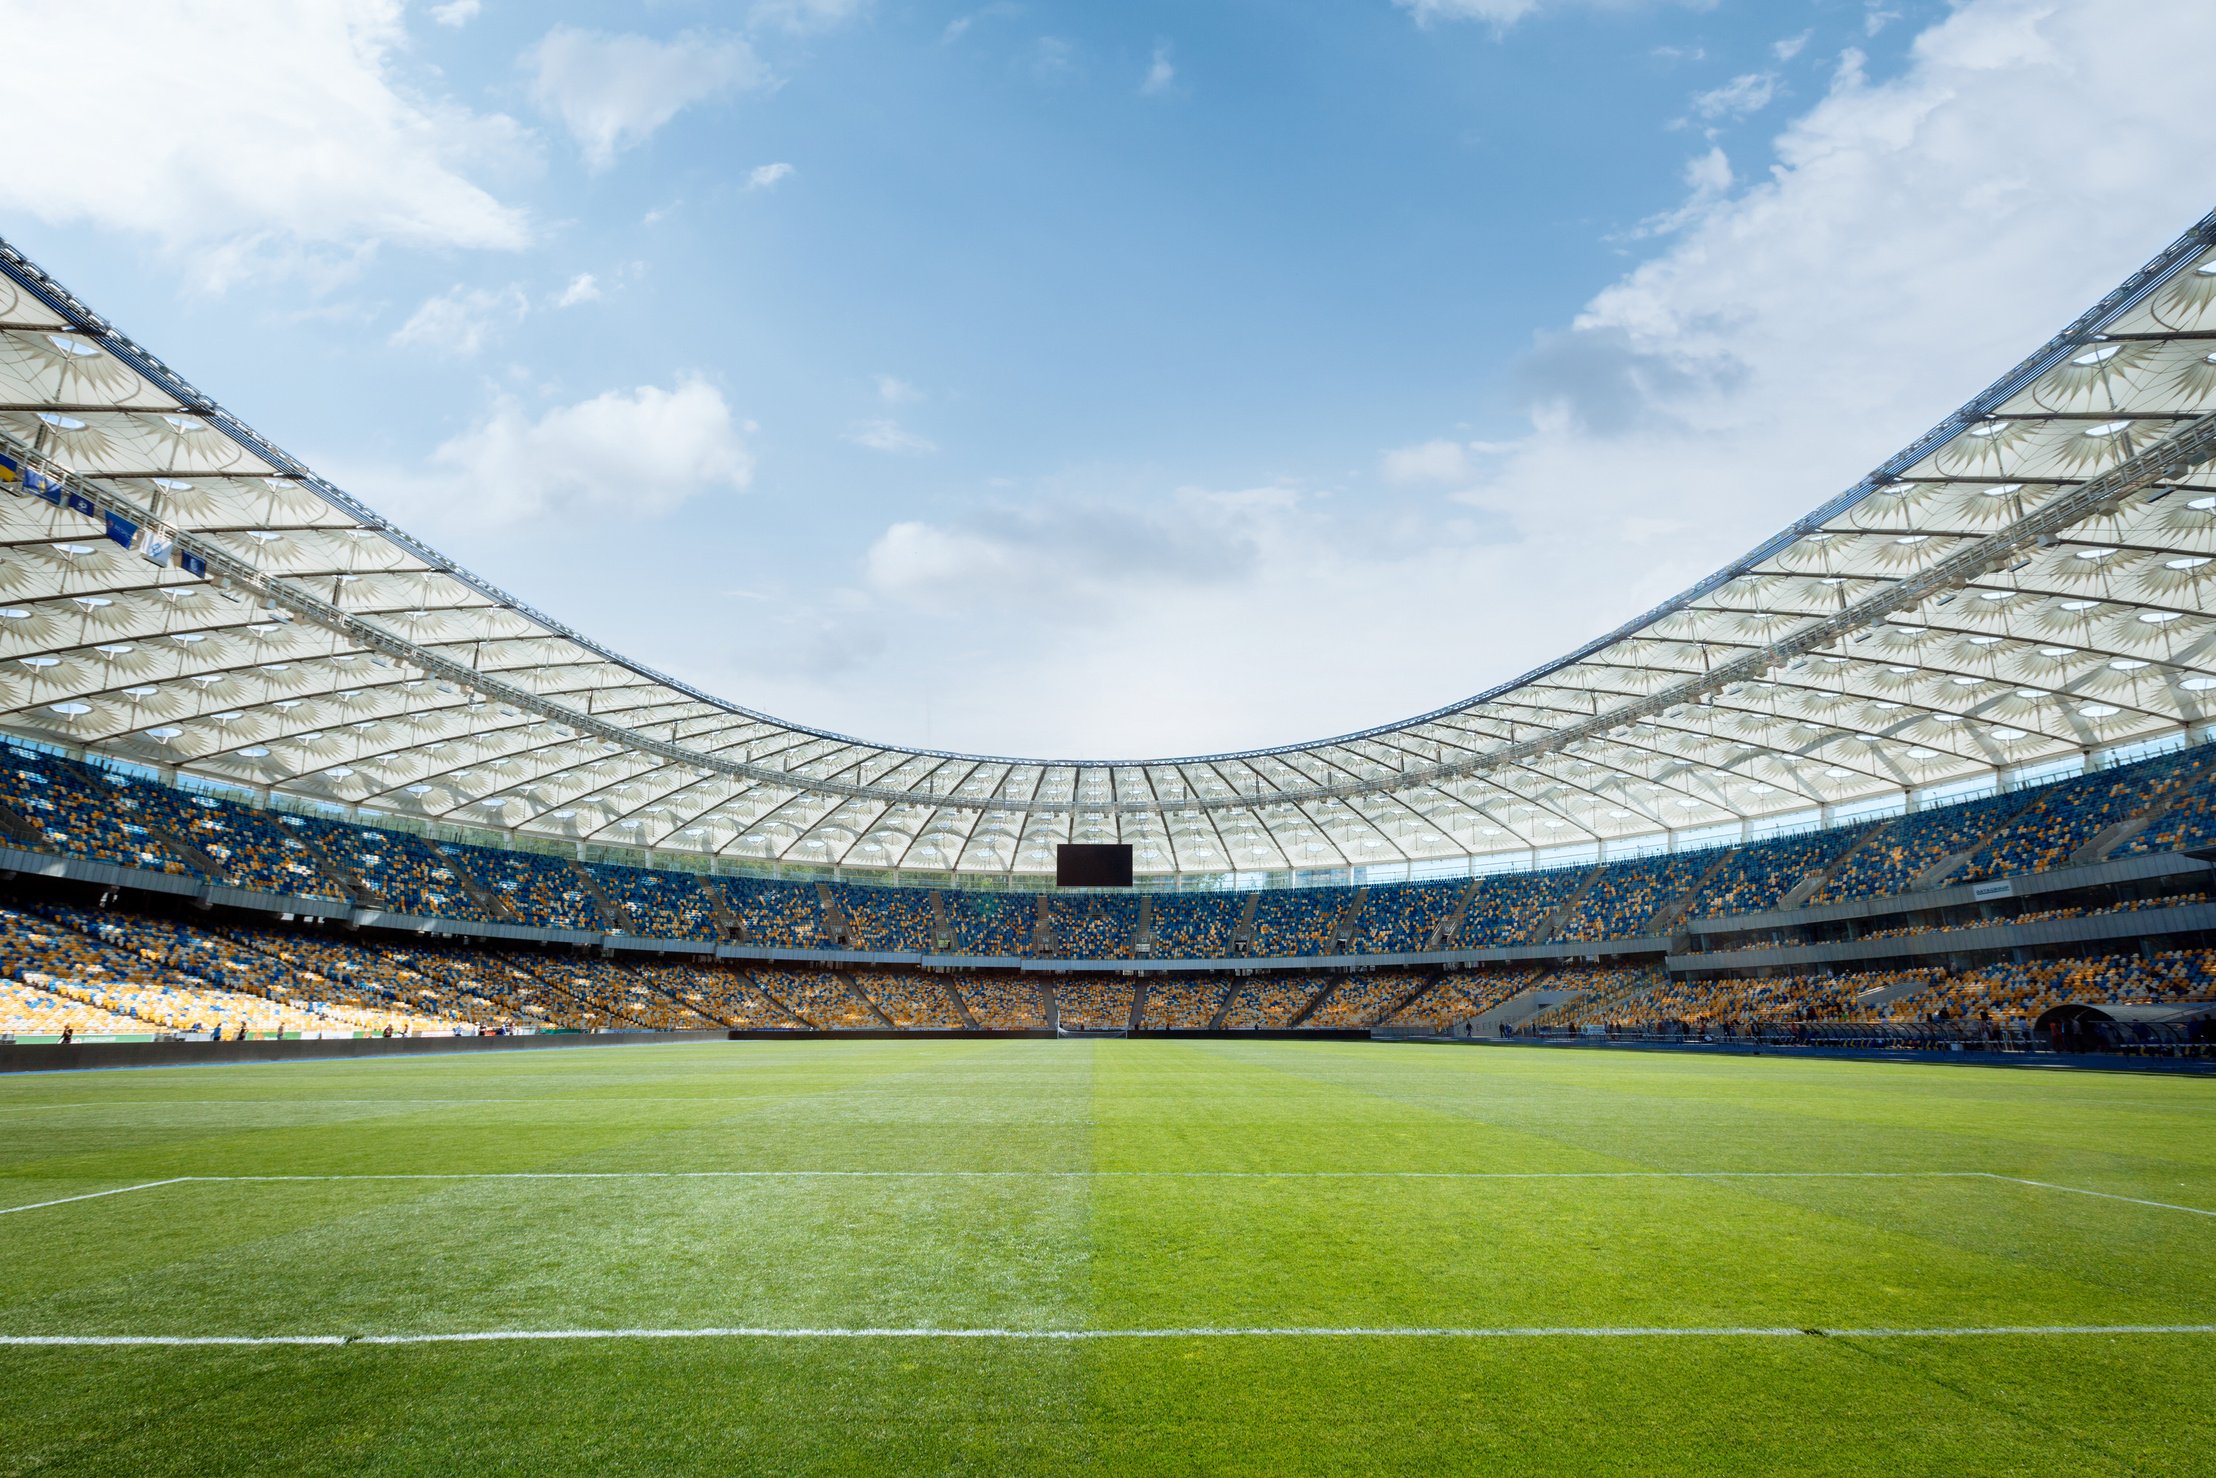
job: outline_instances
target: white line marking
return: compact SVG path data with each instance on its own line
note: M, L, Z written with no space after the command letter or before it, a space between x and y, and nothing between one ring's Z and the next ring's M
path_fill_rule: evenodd
M0 1208L0 1216L117 1195L197 1180L202 1178L185 1176L119 1187L30 1204Z
M825 1328L751 1327L560 1329L384 1334L293 1334L254 1336L89 1335L0 1335L0 1347L172 1347L381 1346L613 1340L788 1339L817 1340L993 1340L1050 1342L1194 1339L1411 1339L1440 1340L1794 1338L1887 1339L2038 1337L2094 1337L2216 1334L2216 1324L2115 1324L2107 1325L2020 1325L1848 1328L1748 1326L1271 1327L1207 1327L1112 1329L1061 1329L897 1327Z
M2038 1180L1988 1172L1987 1178L2041 1189L2128 1203L2147 1207L2181 1212L2204 1217L2216 1217L2216 1211L2202 1208L2047 1182Z
M1993 1181L2212 1218L2216 1210L2059 1184L1993 1172L1957 1170L1899 1171L1607 1171L1565 1172L1113 1170L1022 1170L760 1169L756 1170L316 1173L182 1176L1 1209L4 1215L176 1184L293 1183L416 1181L528 1181L666 1179L1103 1179L1126 1178L1203 1179L1424 1179L1481 1181L1610 1180L1703 1180L1964 1179Z
M889 1178L894 1179L973 1178L1432 1179L1492 1181L1611 1179L1860 1179L1999 1178L1980 1171L1618 1171L1563 1172L1118 1170L806 1169L757 1169L751 1170L481 1172L386 1172L196 1176L183 1179L211 1182L242 1182L424 1180Z

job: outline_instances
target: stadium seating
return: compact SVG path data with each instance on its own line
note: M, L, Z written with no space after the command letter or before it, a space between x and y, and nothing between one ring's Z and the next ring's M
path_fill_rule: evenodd
M1593 883L1571 907L1552 936L1566 940L1594 940L1643 935L1657 911L1681 899L1717 859L1715 851L1684 854L1666 854L1624 861L1601 868Z
M1133 985L1120 980L1069 979L1056 985L1060 1027L1065 1029L1084 1030L1123 1029L1129 1025L1134 996Z
M1148 985L1140 1022L1142 1030L1197 1030L1209 1028L1214 1022L1235 982L1229 978L1206 976L1156 977Z
M837 884L831 885L847 927L850 949L891 952L926 952L936 948L936 919L932 893L923 890Z
M1478 879L1458 934L1458 942L1467 947L1533 943L1540 928L1590 872L1590 868L1563 869L1493 874Z
M1167 893L1154 896L1151 903L1155 957L1172 960L1226 958L1232 954L1232 938L1247 895L1219 893Z
M1747 844L1736 849L1700 889L1686 913L1688 917L1713 917L1770 911L1781 907L1786 896L1812 874L1825 869L1838 855L1867 836L1871 827L1849 825Z
M885 1024L841 973L826 970L750 966L746 972L762 991L813 1027L824 1030L882 1028Z
M2063 863L2107 828L2182 792L2199 792L2209 775L2210 749L2204 745L2113 770L2099 771L2039 790L2016 816L1987 840L1961 869L1960 877L1966 881L2043 869Z
M1125 959L1133 957L1133 942L1139 923L1137 899L1129 895L1089 894L1050 899L1051 932L1056 956L1093 959Z
M25 985L0 979L0 1039L23 1041L60 1037L66 1030L78 1039L148 1037L157 1031L155 1024L122 1013Z
M904 1029L959 1029L967 1024L946 985L934 977L919 972L860 968L847 973L853 982L895 1026Z
M948 895L946 903L954 953L971 955L1018 956L1029 954L1037 915L1037 899L1029 894L978 893Z
M1312 1002L1327 981L1303 976L1258 975L1242 979L1224 1014L1223 1027L1235 1030L1286 1029L1297 1015Z
M968 975L952 979L950 983L960 992L972 1017L980 1028L991 1030L1041 1030L1048 1024L1037 986L1030 981L992 976Z
M1326 999L1301 1024L1313 1029L1362 1029L1377 1025L1406 997L1428 983L1428 977L1414 972L1389 970L1342 978Z
M732 912L741 920L741 936L749 942L798 948L825 948L830 943L823 925L820 895L812 885L719 876L710 883L722 891Z
M628 921L603 920L574 862L527 851L486 848L450 842L442 847L457 868L473 877L487 892L505 900L515 920L538 923L549 927L592 931L613 927L628 927Z
M1268 890L1259 895L1252 922L1252 941L1247 953L1259 958L1320 955L1333 952L1334 931L1354 895L1346 888Z
M1508 1001L1534 986L1545 973L1539 969L1503 972L1477 971L1449 973L1436 978L1429 988L1378 1024L1396 1028L1444 1031Z
M1367 890L1350 943L1351 952L1372 954L1417 952L1424 948L1436 926L1448 917L1468 885L1463 880L1445 882L1372 887Z

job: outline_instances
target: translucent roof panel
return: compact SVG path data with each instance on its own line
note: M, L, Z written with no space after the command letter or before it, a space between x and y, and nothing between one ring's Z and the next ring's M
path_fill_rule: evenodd
M457 565L312 473L0 242L0 724L27 737L289 795L550 839L694 851L752 862L1046 876L1061 841L1129 841L1143 875L1427 864L1781 819L2172 734L2207 721L2216 674L2216 218L2211 216L1972 401L1805 518L1672 601L1525 677L1402 723L1267 751L1123 762L1026 760L883 746L753 712L613 653Z

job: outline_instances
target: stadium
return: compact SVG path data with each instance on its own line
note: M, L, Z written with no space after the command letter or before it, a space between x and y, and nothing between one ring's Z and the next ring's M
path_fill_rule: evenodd
M2216 1443L2199 1386L2216 1337L2216 1134L2216 712L2216 212L1993 378L1844 491L1781 479L1805 514L1658 607L1595 610L1553 662L1413 717L1283 746L1151 759L1039 759L874 742L745 707L563 623L378 512L187 379L191 344L144 345L65 285L70 268L0 242L0 1213L0 1471L1608 1471L2207 1472Z

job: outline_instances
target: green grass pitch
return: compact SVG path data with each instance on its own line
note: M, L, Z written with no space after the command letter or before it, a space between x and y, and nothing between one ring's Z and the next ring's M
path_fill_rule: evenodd
M0 1473L29 1473L1396 1472L2201 1473L2216 1465L2216 1079L1514 1048L1122 1040L671 1045L0 1078L0 1208L0 1254ZM333 1343L56 1344L89 1336Z

